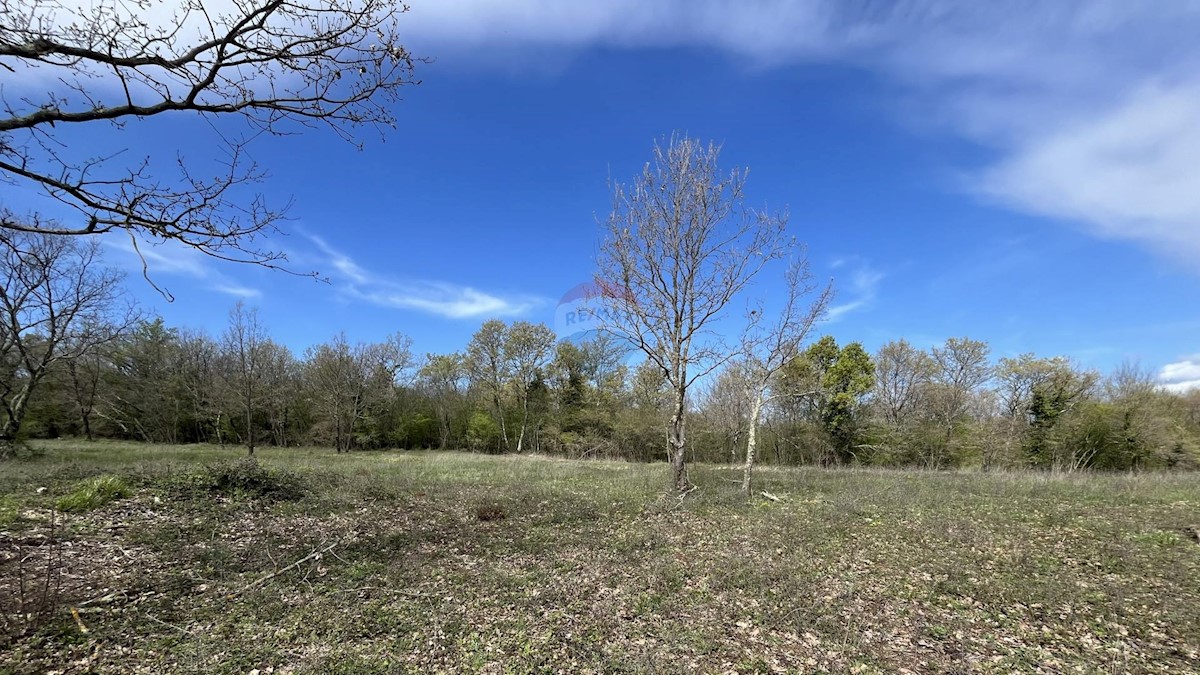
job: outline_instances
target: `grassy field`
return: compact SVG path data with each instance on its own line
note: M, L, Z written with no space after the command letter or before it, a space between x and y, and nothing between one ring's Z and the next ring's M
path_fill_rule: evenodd
M704 466L691 470L699 489L683 498L665 494L665 466L444 453L361 453L341 457L328 450L262 450L260 467L234 464L237 449L53 442L42 458L0 464L0 598L11 625L23 578L27 605L51 559L62 604L36 627L0 642L0 672L209 673L545 672L1164 673L1200 672L1200 546L1191 538L1200 523L1200 477L1192 475L1077 476L802 469L764 469L762 484L782 501L743 501L728 467Z

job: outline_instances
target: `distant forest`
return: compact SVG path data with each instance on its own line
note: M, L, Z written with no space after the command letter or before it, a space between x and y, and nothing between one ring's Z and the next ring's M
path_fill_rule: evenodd
M165 325L161 319L139 321L81 354L53 359L30 398L19 436L29 438L72 436L248 446L324 445L342 451L394 448L461 449L485 453L535 452L566 457L658 461L667 458L664 431L672 401L662 372L648 361L632 359L619 341L601 334L582 340L560 342L545 324L486 321L461 353L414 356L409 339L399 333L381 343L356 343L341 334L298 355L269 338L255 311L238 305L223 336L214 336ZM828 335L811 343L779 373L763 412L758 437L760 461L767 464L862 465L924 467L1037 467L1055 470L1193 469L1200 465L1200 390L1176 394L1158 387L1151 373L1129 363L1104 376L1057 357L992 358L988 344L962 337L925 351L899 339L868 355L857 342L840 346ZM689 392L688 459L696 462L741 462L745 453L749 415L743 369L733 360ZM24 370L9 362L4 372L6 391L17 389Z

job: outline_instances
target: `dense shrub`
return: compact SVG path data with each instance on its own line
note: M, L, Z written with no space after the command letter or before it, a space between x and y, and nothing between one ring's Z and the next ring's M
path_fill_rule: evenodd
M267 468L253 458L244 458L239 460L208 467L205 471L205 479L210 491L229 496L243 496L284 501L294 501L303 498L309 491L303 478L298 474L287 470Z

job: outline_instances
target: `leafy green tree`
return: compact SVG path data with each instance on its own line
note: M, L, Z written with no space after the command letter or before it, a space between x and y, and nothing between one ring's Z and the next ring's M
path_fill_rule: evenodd
M783 374L785 386L796 392L817 391L816 395L806 397L810 417L818 423L827 440L834 459L840 463L856 459L855 447L864 398L875 384L874 364L860 343L853 342L840 349L832 336L824 336L789 363Z
M854 446L863 398L874 386L875 379L873 362L860 343L854 342L843 347L825 372L822 382L826 397L822 420L826 432L829 436L839 460L844 462L855 458Z

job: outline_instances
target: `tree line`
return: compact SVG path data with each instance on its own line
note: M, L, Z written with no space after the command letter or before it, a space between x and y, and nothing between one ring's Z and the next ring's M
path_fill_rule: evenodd
M398 333L379 343L355 343L340 333L298 355L269 337L255 310L238 303L220 336L167 325L160 319L138 319L125 328L90 329L106 339L83 351L72 348L41 366L38 386L28 391L18 436L109 438L165 443L213 443L240 447L322 445L341 452L389 448L458 449L489 453L541 453L566 457L658 461L670 456L664 432L675 410L669 378L653 360L630 361L628 343L602 333L580 340L558 340L550 328L538 322L487 320L460 353L413 355L409 338ZM1195 469L1200 463L1200 391L1174 394L1157 386L1151 373L1126 363L1105 377L1061 357L1016 356L993 359L986 342L956 337L925 351L899 339L868 353L857 341L842 345L826 334L785 362L764 386L755 379L760 367L744 357L730 361L696 386L685 403L692 430L685 449L688 461L742 463L752 436L760 462L780 464L1011 468L1034 467L1064 471L1091 469ZM8 426L31 372L6 352L3 393ZM24 340L26 356L51 349L47 335Z

